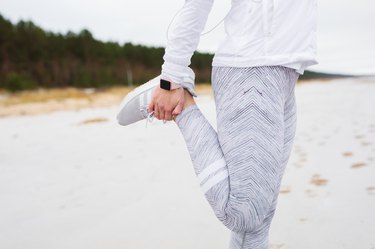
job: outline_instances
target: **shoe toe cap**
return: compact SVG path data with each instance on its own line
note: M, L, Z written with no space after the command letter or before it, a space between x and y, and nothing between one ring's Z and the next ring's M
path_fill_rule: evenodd
M129 125L136 122L141 120L145 118L142 114L139 108L134 107L131 103L129 103L123 107L119 112L117 115L117 119L118 123L119 124L123 126Z

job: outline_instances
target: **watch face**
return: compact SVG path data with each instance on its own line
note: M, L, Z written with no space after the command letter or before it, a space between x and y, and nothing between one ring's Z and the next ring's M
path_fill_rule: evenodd
M171 83L169 81L161 79L160 82L160 87L163 89L167 90L171 90Z

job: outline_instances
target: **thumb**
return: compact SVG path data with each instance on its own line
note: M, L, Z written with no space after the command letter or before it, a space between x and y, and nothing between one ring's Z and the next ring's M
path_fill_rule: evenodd
M184 104L183 102L180 102L173 111L172 114L172 115L176 115L180 114L183 108Z
M152 99L151 102L149 104L149 112L152 113L150 112L154 111L154 102Z

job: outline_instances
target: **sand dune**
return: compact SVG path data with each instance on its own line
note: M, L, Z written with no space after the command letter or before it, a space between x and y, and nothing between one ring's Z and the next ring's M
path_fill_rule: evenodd
M82 89L72 88L50 89L45 89L26 91L12 94L0 91L0 117L19 116L26 116L44 114L59 111L75 111L87 108L97 108L110 107L118 104L121 99L133 88L127 87L113 87L106 89ZM210 94L210 84L199 84L196 88L198 94Z

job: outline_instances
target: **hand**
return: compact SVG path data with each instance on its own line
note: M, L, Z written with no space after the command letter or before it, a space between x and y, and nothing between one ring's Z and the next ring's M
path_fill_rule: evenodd
M154 115L157 119L162 120L171 120L182 111L185 101L184 88L178 88L170 91L160 88L160 86L156 86L156 88L153 93L151 101L149 105L149 112L154 111Z

